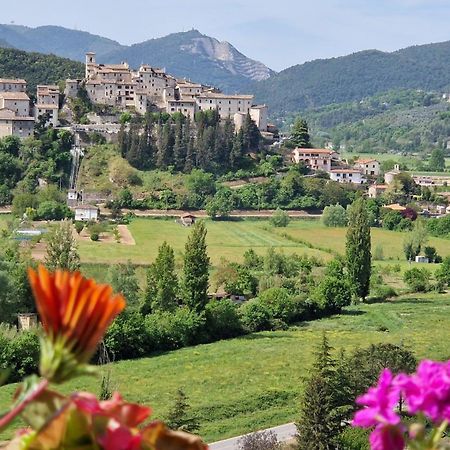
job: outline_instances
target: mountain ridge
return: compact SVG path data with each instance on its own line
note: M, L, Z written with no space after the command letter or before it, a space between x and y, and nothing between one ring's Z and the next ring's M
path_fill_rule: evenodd
M96 52L98 62L111 63L129 62L131 66L137 67L144 62L154 66L165 67L169 73L219 87L227 92L243 92L253 82L269 78L274 72L262 63L247 57L228 42L218 40L203 34L196 30L170 34L163 37L151 39L128 46L107 38L86 32L50 25L33 28L19 25L0 25L0 40L18 49L55 55L84 62L86 51Z

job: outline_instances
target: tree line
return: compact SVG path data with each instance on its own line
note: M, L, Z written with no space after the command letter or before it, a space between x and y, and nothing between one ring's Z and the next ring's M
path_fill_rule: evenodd
M217 110L197 112L193 120L179 113L171 115L162 113L148 113L143 117L132 117L128 126L122 124L118 137L120 153L133 167L143 170L159 169L164 170L170 169L182 172L190 172L193 168L198 168L215 173L222 173L226 170L240 168L245 166L246 155L250 152L259 152L262 144L262 137L255 123L248 113L245 117L242 127L237 131L231 118L221 121Z

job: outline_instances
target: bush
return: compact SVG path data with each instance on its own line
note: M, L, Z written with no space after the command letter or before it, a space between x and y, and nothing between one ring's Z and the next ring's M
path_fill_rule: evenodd
M96 242L99 241L99 233L95 231L91 231L90 236L91 241L92 241Z
M315 293L315 296L319 304L323 311L332 313L341 311L342 308L351 304L352 290L349 281L344 278L339 278L332 276L325 276L320 283Z
M175 312L159 311L145 317L145 324L148 346L148 352L160 350L171 350L199 343L204 341L203 331L205 326L205 318L192 311L187 308L178 308Z
M258 298L249 301L242 305L239 309L241 319L241 323L248 332L254 332L266 330L271 329L272 317L271 312L269 307L261 302Z
M339 448L346 450L370 450L369 439L369 431L365 429L359 428L350 427L346 427L344 431L338 436Z
M348 220L347 212L343 206L337 204L335 205L326 206L323 211L322 220L323 224L328 227L343 227L347 226Z
M284 288L273 287L266 290L259 295L259 301L269 309L272 318L281 320L286 323L290 323L294 321L297 315L296 303L292 299L288 290Z
M443 283L449 286L450 282L450 257L446 257L442 262L441 266L439 268L436 272L436 278Z
M130 359L141 357L147 354L148 346L148 337L146 332L146 328L143 316L136 312L131 313L126 311L117 317L109 328L104 339L105 345L108 351L114 356L113 360Z
M80 221L76 221L74 224L75 229L78 235L79 234L81 233L81 232L84 228L84 223Z
M289 223L290 219L287 213L281 210L282 209L277 209L270 219L270 223L275 227L286 227Z
M278 440L276 434L272 431L262 431L248 434L239 439L238 443L239 447L239 450L277 450L281 448L281 445Z
M205 310L206 324L206 328L209 340L211 341L230 338L238 336L243 333L243 329L240 320L237 306L230 300L223 300L221 301L212 301L207 304Z
M0 333L0 368L9 371L8 382L14 382L20 381L23 377L37 372L39 361L40 348L38 335L33 331L16 332L12 337L8 337Z
M430 290L430 285L431 273L427 269L423 268L415 268L417 267L405 271L403 279L404 281L412 292L426 292Z
M37 209L37 218L44 220L61 220L65 218L69 218L73 217L72 211L64 204L59 203L53 200L45 201L41 202Z

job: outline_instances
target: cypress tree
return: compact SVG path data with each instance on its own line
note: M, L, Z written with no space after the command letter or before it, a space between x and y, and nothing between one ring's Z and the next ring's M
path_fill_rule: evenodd
M307 122L303 119L297 118L294 123L292 127L291 135L289 139L296 147L305 148L309 148L311 147L309 131Z
M173 248L164 241L158 250L158 254L154 263L150 265L147 274L147 282L144 300L141 311L144 315L154 311L173 311L177 305L178 280L175 270L175 258Z
M335 439L339 433L340 423L336 418L334 414L335 401L334 396L334 381L335 363L331 355L331 348L324 333L322 341L315 355L315 362L313 366L313 370L309 378L306 382L301 402L299 423L297 423L298 437L298 448L301 450L331 450L336 448Z
M79 270L80 266L80 258L77 249L77 245L73 235L72 226L72 222L68 220L64 220L49 233L45 261L45 265L50 271L54 271L58 269L73 271Z
M184 169L186 157L186 142L183 135L183 116L181 115L176 119L175 126L175 132L173 152L175 169L180 171Z
M207 254L207 248L206 239L207 231L204 222L200 221L195 224L189 236L185 246L183 277L183 297L184 303L192 309L198 312L203 311L208 301L207 291L209 284L209 270L210 260Z
M362 196L352 204L349 214L349 226L347 231L346 244L346 252L347 268L350 281L353 286L355 295L364 300L367 296L369 292L371 271L371 234L368 213L365 200Z

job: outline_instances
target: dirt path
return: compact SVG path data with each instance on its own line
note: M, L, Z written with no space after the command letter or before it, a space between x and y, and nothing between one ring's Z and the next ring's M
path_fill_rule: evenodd
M127 226L128 225L118 225L118 229L120 234L120 239L121 239L120 243L126 245L136 245L136 243L130 231Z

